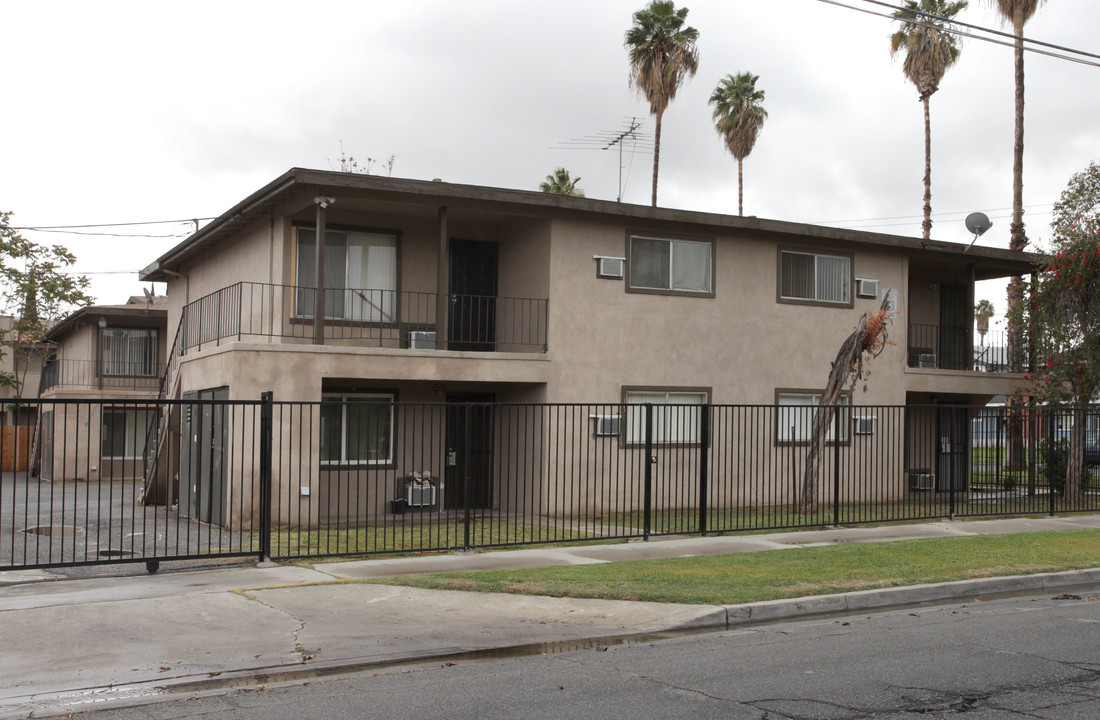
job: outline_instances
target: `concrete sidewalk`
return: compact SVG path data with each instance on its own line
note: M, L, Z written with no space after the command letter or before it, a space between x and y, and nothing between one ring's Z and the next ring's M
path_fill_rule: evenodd
M996 578L733 606L681 605L432 591L358 583L353 581L405 573L583 564L921 538L1100 527L1100 515L1061 518L1006 519L655 541L317 564L314 569L269 564L148 576L50 581L48 571L0 572L0 615L4 650L0 655L0 718L143 701L168 694L306 678L336 672L355 672L400 662L563 643L612 642L615 637L691 629L715 629L800 616L860 611L993 593L1016 592L1100 584L1100 569L1010 578Z

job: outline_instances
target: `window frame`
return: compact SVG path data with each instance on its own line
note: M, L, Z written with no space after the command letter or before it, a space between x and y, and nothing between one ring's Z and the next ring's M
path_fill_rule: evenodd
M683 235L664 233L654 233L638 230L628 230L626 234L625 247L624 285L627 292L632 293L711 298L715 298L716 274L716 239L712 237ZM663 288L653 288L633 284L633 242L636 239L665 242L670 244L669 261L669 285L672 285L672 269L674 261L674 248L677 243L683 244L704 245L709 246L708 290L704 291L676 289L671 287Z
M813 415L810 416L805 438L797 437L793 438L783 437L785 431L780 423L787 407L817 408L823 389L789 388L776 388L774 394L775 417L774 424L774 446L809 446L812 441L812 427ZM846 446L851 444L853 434L852 427L853 409L851 391L843 391L838 399L837 405L846 407L848 409L837 411L846 416L841 422L842 434L839 445ZM780 402L782 397L792 396L809 397L811 402L807 405L784 405ZM833 437L835 419L830 423L825 440L825 445L834 446L838 444Z
M319 413L318 455L321 468L351 468L360 467L376 469L394 468L395 443L396 439L394 430L395 426L396 393L391 391L352 391L333 390L322 392ZM348 460L348 424L347 411L349 402L354 403L357 398L372 398L377 400L377 404L389 405L388 421L389 425L386 443L386 457L372 460L359 458ZM340 458L336 460L324 458L324 445L326 433L325 422L325 408L336 406L337 402L340 410Z
M380 311L382 315L390 316L376 319L359 319L349 318L346 313L346 299L344 307L345 316L325 316L324 321L329 324L371 325L377 326L396 325L400 323L401 302L402 232L398 229L338 224L326 224L326 237L331 233L341 233L347 236L354 233L391 236L394 242L393 288L353 288L359 290L375 290L385 293L392 293L393 301L388 311ZM315 277L308 278L308 282L303 283L300 276L302 255L301 248L301 232L307 231L313 234L316 244L316 224L304 221L293 223L293 239L291 244L293 249L293 261L290 268L290 283L296 290L292 310L292 319L300 321L313 321L315 314L302 312L302 302L306 296L298 294L305 290L313 290L315 286ZM345 273L342 287L331 286L329 277L326 273L326 290L347 290L347 258L345 253Z
M631 408L646 404L629 401L632 394L654 394L663 393L666 398L673 395L688 395L701 396L703 400L697 407L709 409L712 401L712 387L680 386L621 386L621 404L619 441L622 448L634 448L645 447L644 426L639 439L635 439L634 427L636 423ZM700 447L705 443L710 448L711 438L709 433L705 440L697 437L688 440L668 438L661 428L656 426L662 421L661 413L655 412L653 447L670 448L683 448ZM655 407L666 405L682 407L696 405L695 403L664 402L666 403L653 403ZM639 421L644 423L644 413Z
M776 299L777 303L837 308L854 308L854 294L855 262L854 253L850 252L791 246L779 246L777 250L777 266ZM784 254L791 254L811 256L815 258L815 298L807 298L789 297L783 295L783 264ZM843 258L848 260L848 274L846 290L847 301L832 301L817 299L818 291L816 285L816 261L818 257L835 258Z
M146 378L159 377L160 371L159 348L159 329L150 327L103 327L99 328L98 343L99 372L101 377L128 378ZM140 361L110 359L105 356L108 351L107 334L120 332L131 333L147 333L151 335L145 343L149 346L145 350L151 350L150 356ZM123 364L126 370L132 370L139 365L142 372L113 372L111 367ZM130 353L132 340L126 339L128 356Z
M105 461L130 461L143 458L149 429L155 418L155 409L148 406L134 406L110 405L104 407L101 412L100 431L100 458ZM122 438L123 446L122 455L112 454L115 449L106 447L107 438L114 438L114 429L108 430L107 419L108 415L123 417ZM140 438L142 448L126 447L132 438L136 443L139 436L131 433L132 429L136 430L140 427L137 421L139 416L145 416L145 436ZM132 450L137 454L129 454Z

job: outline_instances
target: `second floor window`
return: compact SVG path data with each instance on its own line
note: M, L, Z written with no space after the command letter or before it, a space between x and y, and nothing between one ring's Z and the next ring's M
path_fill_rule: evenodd
M836 255L780 250L780 287L779 296L781 300L807 301L825 304L851 304L851 257L846 255Z
M699 241L631 236L629 244L629 288L633 290L708 295L713 295L713 243L709 241Z
M326 230L324 272L325 280L325 318L366 322L394 322L397 269L397 238L394 234L363 232ZM299 287L295 313L302 318L314 316L316 275L316 231L311 228L300 228L298 232L296 285Z
M157 333L156 329L106 328L101 331L101 351L102 373L106 376L158 376L158 352Z

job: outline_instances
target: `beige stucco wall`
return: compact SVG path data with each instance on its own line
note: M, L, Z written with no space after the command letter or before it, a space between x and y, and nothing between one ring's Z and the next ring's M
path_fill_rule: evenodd
M597 279L594 255L625 256L627 227L617 224L555 220L552 245L550 345L554 368L549 396L552 401L618 401L622 386L713 387L712 400L717 403L773 403L776 388L823 388L834 355L863 312L878 310L878 301L856 298L852 309L789 304L776 302L778 243L747 236L718 235L715 247L715 298L627 293L625 280ZM904 402L904 392L899 386L903 353L892 345L873 364L875 379L859 402ZM857 251L853 263L853 277L878 278L881 289L905 287L903 258L881 252ZM847 251L818 245L821 250Z

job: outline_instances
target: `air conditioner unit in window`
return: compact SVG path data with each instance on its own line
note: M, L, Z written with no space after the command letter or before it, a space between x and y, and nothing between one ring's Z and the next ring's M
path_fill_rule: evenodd
M594 434L597 436L618 436L620 432L620 416L593 416L595 420L595 429Z
M876 417L857 417L853 418L853 433L859 435L869 435L874 434L876 421Z
M921 353L918 358L918 367L923 368L937 368L937 358L935 353Z
M877 298L878 294L878 279L867 279L857 278L857 296L863 298Z
M918 470L910 470L909 477L909 489L912 491L922 491L933 490L935 486L935 475L931 473L926 469L920 469Z
M436 496L436 487L431 485L423 485L419 486L407 486L405 489L405 499L408 507L418 507L431 506L435 504Z
M623 279L625 259L617 257L595 256L597 263L597 277L601 278L616 279Z
M436 333L433 331L411 331L409 334L409 349L436 349Z

